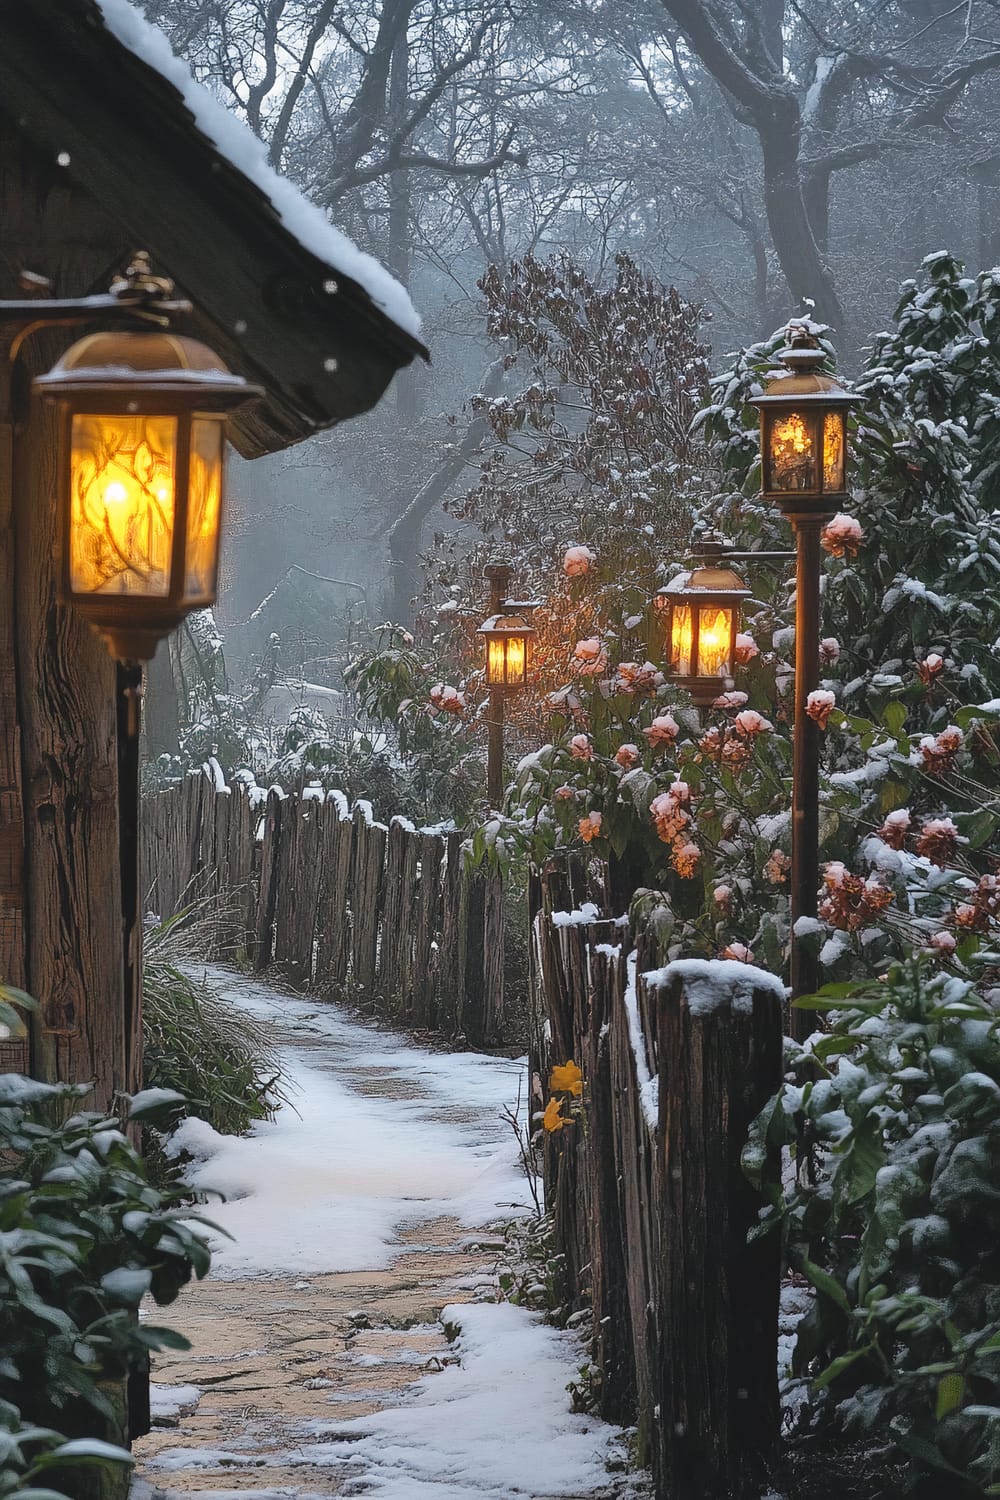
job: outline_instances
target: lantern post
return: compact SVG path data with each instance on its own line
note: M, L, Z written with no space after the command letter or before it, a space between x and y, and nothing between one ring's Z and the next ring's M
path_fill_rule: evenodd
M487 564L484 573L490 588L489 615L476 632L484 638L484 677L489 692L487 766L487 793L491 808L499 808L503 798L503 761L505 698L509 692L521 690L528 684L531 642L536 633L523 616L537 606L537 601L512 601L507 596L514 570L508 563Z
M760 412L762 496L776 505L792 526L796 542L796 593L793 752L791 905L791 986L793 998L815 991L820 981L816 943L797 930L801 919L815 919L818 909L820 728L806 711L809 694L819 686L821 539L822 528L849 501L846 488L847 412L857 400L821 368L827 357L815 338L803 325L789 324L786 344L777 356L784 368L767 380L763 393L749 401ZM793 1011L793 1028L808 1029L808 1017Z

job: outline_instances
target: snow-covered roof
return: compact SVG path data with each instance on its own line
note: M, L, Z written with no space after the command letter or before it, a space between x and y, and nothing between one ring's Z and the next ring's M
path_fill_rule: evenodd
M95 0L108 30L140 60L152 67L177 89L203 135L268 198L283 223L305 249L327 263L330 269L356 281L400 328L418 338L421 321L404 287L372 256L359 250L347 236L329 222L322 210L270 166L265 146L242 121L194 79L186 64L174 54L163 32L146 20L129 0Z
M150 250L156 269L170 274L196 307L184 331L205 338L234 370L265 387L266 399L234 419L234 441L247 456L275 450L375 405L395 372L425 351L418 340L419 320L405 289L371 256L361 251L268 162L263 144L192 76L161 34L126 0L59 0L59 5L0 0L0 115L14 126L36 171L84 195L108 216L106 243L95 244L93 224L88 221L86 248L104 271L139 248ZM62 213L47 214L47 231L53 234L51 270L65 270L67 249L79 243L72 198L67 194ZM29 269L50 272L35 241L25 252ZM60 282L60 296L92 289Z

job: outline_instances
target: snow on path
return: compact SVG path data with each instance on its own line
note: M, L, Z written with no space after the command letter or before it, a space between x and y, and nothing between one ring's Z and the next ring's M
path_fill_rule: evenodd
M421 1224L444 1219L480 1229L531 1203L513 1132L500 1115L523 1095L524 1060L434 1052L349 1018L336 1005L293 997L215 969L208 975L238 1007L274 1023L285 1083L294 1085L294 1104L244 1138L221 1137L201 1122L187 1121L175 1138L197 1157L188 1175L197 1186L241 1195L205 1211L236 1240L221 1240L213 1262L212 1281L287 1287L293 1278L339 1271L380 1271L397 1261ZM275 1427L206 1447L204 1418L194 1444L162 1447L148 1459L135 1499L182 1500L195 1489L207 1500L353 1494L380 1500L597 1500L611 1494L608 1459L622 1455L619 1429L570 1410L567 1388L583 1358L577 1335L545 1326L538 1314L509 1304L461 1302L445 1308L441 1319L458 1332L452 1348L457 1360L410 1383L396 1403L353 1417L298 1421L274 1447ZM158 1405L182 1413L195 1386L158 1387ZM183 1493L145 1487L184 1479ZM218 1471L220 1487L204 1488L206 1470ZM235 1469L243 1474L238 1492L225 1484ZM468 1294L453 1280L451 1296Z
M234 1004L295 1037L279 1047L282 1075L293 1101L271 1122L258 1123L247 1137L221 1136L204 1122L189 1118L173 1136L173 1146L195 1157L186 1179L200 1191L220 1190L230 1201L208 1203L204 1213L234 1239L214 1238L213 1276L231 1278L373 1269L389 1267L398 1248L398 1228L450 1214L471 1228L527 1208L531 1201L512 1128L500 1117L504 1106L514 1107L524 1075L524 1062L472 1053L435 1053L351 1019L331 1003L301 1000L214 969L207 972ZM387 1093L417 1090L416 1097L377 1097L356 1091L357 1069L385 1077Z

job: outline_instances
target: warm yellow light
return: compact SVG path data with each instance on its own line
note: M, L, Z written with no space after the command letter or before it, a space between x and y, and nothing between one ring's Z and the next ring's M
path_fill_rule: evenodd
M843 413L834 411L825 413L823 429L823 470L824 490L831 492L843 491L844 486L844 440L845 422Z
M728 675L732 667L729 659L732 627L732 610L724 608L703 607L700 614L698 644L698 662L697 675L707 677Z
M487 636L487 680L490 685L503 685L505 681L505 655L503 638L498 636Z
M689 605L674 605L671 618L671 638L670 647L671 669L673 673L683 676L691 675L691 664L693 633L692 611Z
M107 415L74 414L71 439L70 584L75 593L163 596L169 592L171 554L174 528L177 421L176 417Z
M800 413L793 412L776 418L772 424L770 445L771 487L780 491L807 491L816 489L816 458L811 427Z
M209 603L215 596L219 533L220 527L225 429L222 419L197 417L192 420L185 570L185 596L191 599L203 598Z
M524 637L518 636L508 636L507 641L507 681L513 683L519 683L523 681L525 675L526 655L526 641Z

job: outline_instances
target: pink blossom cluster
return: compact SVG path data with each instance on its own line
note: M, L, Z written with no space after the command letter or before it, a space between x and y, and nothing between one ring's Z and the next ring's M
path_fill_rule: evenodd
M943 775L954 769L958 754L964 742L964 736L961 729L953 725L949 725L935 736L927 735L921 738L915 759L929 775Z
M821 730L826 730L832 712L836 705L835 695L832 691L819 689L809 693L806 702L806 714L815 721Z
M436 709L459 716L463 714L468 705L468 701L465 694L452 686L438 683L431 688L429 694L430 700Z
M598 636L578 641L574 649L572 665L575 671L582 675L600 675L607 667L607 652Z
M591 566L596 560L596 554L588 547L584 545L573 545L566 549L563 560L563 569L568 577L578 577L587 574Z
M677 738L679 731L679 725L670 713L665 713L654 718L650 726L644 730L644 735L652 748L670 746Z
M821 536L821 544L826 551L836 557L856 557L864 538L863 528L856 518L840 513L824 526Z
M612 691L638 696L644 696L653 694L665 681L664 674L649 660L641 664L634 662L621 662L617 668L612 683Z

